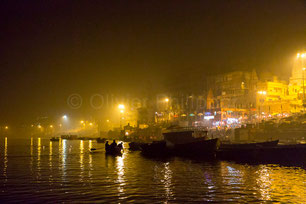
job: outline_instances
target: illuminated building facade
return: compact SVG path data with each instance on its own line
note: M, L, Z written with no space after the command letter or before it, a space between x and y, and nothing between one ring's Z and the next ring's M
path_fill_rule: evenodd
M230 118L251 119L252 112L256 111L256 89L258 78L254 69L252 72L244 72L240 71L223 74L215 77L211 89L213 91L214 99L211 99L211 96L207 98L208 105L207 108L210 112L212 112L220 114L221 121ZM209 94L212 95L212 93Z
M290 100L288 88L288 84L286 81L282 81L278 80L276 76L273 76L273 78L269 80L262 80L258 82L257 87L256 107L258 114L261 118L266 117L270 117L273 115L283 114L286 113L290 113Z

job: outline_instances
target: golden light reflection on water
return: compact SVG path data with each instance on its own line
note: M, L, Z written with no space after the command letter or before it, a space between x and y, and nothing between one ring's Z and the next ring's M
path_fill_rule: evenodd
M82 140L80 140L80 148L79 146L80 152L80 160L79 160L81 172L80 170L80 182L83 182L84 180L84 141Z
M172 172L170 168L170 163L168 162L164 164L164 179L163 181L166 194L167 199L171 199L173 197L172 186Z
M38 138L37 143L37 171L38 169L37 173L37 177L36 181L39 182L41 179L40 180L41 176L41 138Z
M61 163L62 175L62 180L66 181L66 160L67 154L66 156L67 150L67 140L64 140L60 139L59 146L59 154L61 158L62 164Z
M118 176L117 179L117 183L119 184L118 187L118 193L119 191L118 195L120 198L121 199L125 199L125 197L123 197L124 193L125 180L124 179L124 154L120 157L116 157L116 161L117 175Z
M275 202L287 203L291 201L295 203L302 203L306 201L306 170L300 168L272 166L273 165L264 165L254 166L235 164L236 163L221 162L221 176L223 185L233 190L235 186L239 189L243 187L248 190L253 192L259 200L272 202L277 201ZM241 197L245 197L245 195L240 195ZM285 196L290 195L292 196Z
M84 150L84 141L82 140L80 140L80 148L79 146L80 152L80 167L82 170L83 173L84 165L84 160L83 162L84 158L84 154L83 156Z
M52 162L53 148L53 144L51 140L49 143L49 166L52 167Z
M283 203L287 203L293 200L297 203L306 203L306 172L304 169L298 168L293 169L292 167L274 167L272 168L265 165L261 165L257 172L256 170L257 178L257 182L261 196L262 200L275 201ZM297 195L295 196L283 196L285 195Z
M41 138L38 138L37 149L38 161L40 161L41 151Z
M261 166L259 170L257 172L258 176L257 183L259 187L259 190L261 197L262 200L271 200L271 190L272 180L270 176L270 169L265 168L265 166Z
M31 137L30 151L31 158L33 155L33 138Z
M93 168L92 163L92 154L88 154L89 156L89 165L90 169L89 174L89 178L91 178L91 170L93 170L92 166ZM89 151L92 147L92 140L89 140Z
M4 153L4 162L3 175L5 179L4 180L6 184L7 181L7 175L8 159L8 146L7 137L5 137Z
M89 151L92 147L92 140L89 140L89 144L88 142L89 146Z

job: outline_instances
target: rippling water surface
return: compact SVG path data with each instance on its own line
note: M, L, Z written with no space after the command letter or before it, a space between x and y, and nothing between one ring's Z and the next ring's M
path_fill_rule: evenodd
M0 201L18 202L24 200L28 202L40 202L44 201L53 202L113 202L120 203L133 202L146 203L204 201L228 202L275 201L281 202L306 203L306 169L299 167L286 167L275 165L250 165L221 161L209 162L179 158L174 158L163 160L145 158L138 152L130 152L126 149L122 157L105 156L103 149L104 144L98 144L94 141L70 141L50 142L49 140L36 138L26 140L6 139L1 137L0 144L1 149L0 180ZM88 149L93 148L101 148L101 152L90 153Z

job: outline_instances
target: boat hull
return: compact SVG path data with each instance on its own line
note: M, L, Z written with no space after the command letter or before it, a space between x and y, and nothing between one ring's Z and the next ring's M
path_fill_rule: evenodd
M165 141L162 141L154 143L148 144L144 144L141 146L141 150L144 155L151 156L177 156L198 157L215 157L215 154L220 144L219 139L213 139L209 140L204 140L187 143L181 144L177 144L171 147L167 146Z

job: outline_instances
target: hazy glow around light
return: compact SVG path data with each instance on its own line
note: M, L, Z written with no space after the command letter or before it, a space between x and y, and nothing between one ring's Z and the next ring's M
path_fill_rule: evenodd
M125 107L123 104L119 104L118 107L121 111L122 110L126 108Z
M120 110L120 113L123 113L124 111L125 110Z
M265 91L258 91L257 93L261 95L266 95L268 93Z
M63 115L62 118L66 120L68 118L67 115Z
M8 126L5 126L6 131L8 128Z
M304 58L305 57L305 53L301 54L301 57Z
M165 102L169 102L169 98L165 98L164 102L165 100Z
M301 57L300 56L300 53L297 53L297 58Z

